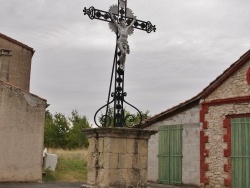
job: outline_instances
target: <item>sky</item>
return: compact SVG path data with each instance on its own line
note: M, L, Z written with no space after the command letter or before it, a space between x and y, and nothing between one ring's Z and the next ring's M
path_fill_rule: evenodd
M250 0L244 0L145 0L127 0L127 5L138 19L151 22L157 29L155 33L149 33L139 30L135 30L133 35L129 37L130 53L126 58L125 84L126 100L144 112L148 110L150 115L155 115L191 98L196 95L233 63L250 48ZM116 4L118 0L0 0L0 16L1 20L0 32L33 48L35 52L32 60L31 81L30 92L46 99L49 105L48 110L53 113L59 112L69 116L74 109L87 117L92 124L95 112L106 103L107 99L116 40L116 35L108 28L108 23L98 20L91 20L81 11L86 7L94 6L95 8L107 11L111 5Z

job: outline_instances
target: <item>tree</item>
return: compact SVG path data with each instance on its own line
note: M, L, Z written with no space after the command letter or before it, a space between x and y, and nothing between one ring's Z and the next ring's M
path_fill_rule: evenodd
M69 128L69 125L67 120L65 116L61 113L57 113L53 116L47 109L45 119L45 127L44 142L46 147L61 148L66 148L67 144L67 140Z
M73 148L88 147L88 141L86 135L81 131L85 128L90 128L88 121L86 117L87 116L82 116L75 110L74 109L71 113L71 117L69 119L72 125L72 126L69 131L68 142L67 144L68 148Z
M45 147L55 147L54 144L54 140L55 134L54 136L55 129L54 131L53 115L47 110L46 109L45 116L45 121L44 138L44 143Z
M88 141L86 137L82 131L83 128L88 128L90 127L87 119L86 116L79 115L79 113L75 110L72 111L71 116L70 118L66 118L64 114L60 113L55 113L53 116L47 109L45 119L45 126L44 141L45 147L60 148L66 148L70 149L83 147L87 147L88 145Z
M67 148L67 140L69 129L69 124L66 118L63 114L59 113L56 113L54 116L54 122L55 130L54 135L55 133L55 139L56 147L63 148Z

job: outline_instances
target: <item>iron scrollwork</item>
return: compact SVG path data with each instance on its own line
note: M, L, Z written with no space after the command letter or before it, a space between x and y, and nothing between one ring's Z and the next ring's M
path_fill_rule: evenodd
M111 22L110 13L106 11L101 11L103 10L95 9L92 5L91 7L87 9L85 6L83 10L84 14L84 15L88 15L90 19L97 19L108 22ZM148 21L147 22L145 21L139 20L137 19L133 26L133 28L145 31L148 33L155 32L156 30L156 26L154 25L152 25L152 23ZM128 24L130 23L133 18L129 17L127 17L123 16L123 20L125 18ZM115 15L119 17L119 14L115 14Z

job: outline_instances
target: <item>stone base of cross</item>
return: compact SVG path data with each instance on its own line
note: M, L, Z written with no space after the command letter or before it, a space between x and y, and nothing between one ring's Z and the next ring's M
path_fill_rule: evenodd
M102 127L132 127L136 124L140 124L142 120L142 116L140 111L136 107L129 103L124 99L127 94L124 90L124 75L125 67L126 55L130 53L130 50L128 42L128 36L133 34L134 29L137 29L145 31L148 33L155 32L157 28L149 22L143 21L136 18L133 13L131 9L127 8L127 0L118 0L118 4L111 6L108 12L96 9L93 7L87 8L85 7L83 11L84 15L88 15L90 19L98 19L104 21L109 22L109 26L111 30L116 33L116 46L113 64L110 83L108 98L107 103L103 106L95 113L94 120L97 126ZM139 122L135 122L135 117L131 115L126 116L124 108L125 103L136 110L139 117ZM106 107L106 111L104 115L102 114L100 118L96 116ZM111 93L113 82L114 80L114 91ZM113 107L110 105L113 104Z

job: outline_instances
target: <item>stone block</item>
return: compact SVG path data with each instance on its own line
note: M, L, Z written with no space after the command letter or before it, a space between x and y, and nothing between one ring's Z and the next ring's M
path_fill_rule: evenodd
M96 167L96 163L97 163L99 157L99 153L95 152L91 152L93 153L88 153L88 168L95 168Z
M118 163L118 168L121 169L129 169L133 167L134 157L134 155L132 154L119 154Z
M103 139L103 148L104 146L103 152L104 152L108 153L112 151L112 144L111 146L112 141L111 143L112 138L108 137L105 137L104 141Z
M128 169L127 172L127 187L139 187L141 188L146 187L147 183L147 170L135 169Z
M104 155L106 154L103 153L99 153L99 157L97 161L96 160L97 164L97 167L100 169L102 169L106 167L103 165L107 164L106 165L110 164L106 162L105 159Z
M141 155L137 154L139 155L134 155L133 159L133 163L132 167L135 169L147 169L147 157L149 156L145 155Z
M115 170L110 170L109 173L110 180L109 185L111 187L126 187L127 181L127 169L117 169Z
M135 149L135 139L128 138L127 140L126 138L126 153L134 153Z
M96 138L94 137L90 137L92 138L88 138L89 145L88 149L88 153L92 153L91 152L95 151L96 143Z
M147 178L148 170L146 169L142 169L140 172L141 186L141 187L145 186L146 188L147 182Z
M112 152L115 153L126 153L126 139L124 138L113 138L111 144L112 148Z
M108 185L109 185L110 181L109 183L110 178L109 175L109 170L107 169L98 169L96 180L96 184L99 186L104 187Z
M98 141L98 151L100 152L104 152L104 138L99 138Z
M138 153L141 154L148 154L148 140L143 139L139 139L141 140L138 140Z
M106 137L104 138L103 139L103 151L101 152L106 152L111 153L109 152L116 153L126 153L126 138L112 138ZM101 139L103 138L98 138Z
M92 169L88 169L87 176L87 183L93 185L97 184L96 183L96 169L94 168L90 168Z
M117 169L118 167L118 160L119 162L118 155L120 154L114 153L104 153L104 168L111 169Z

